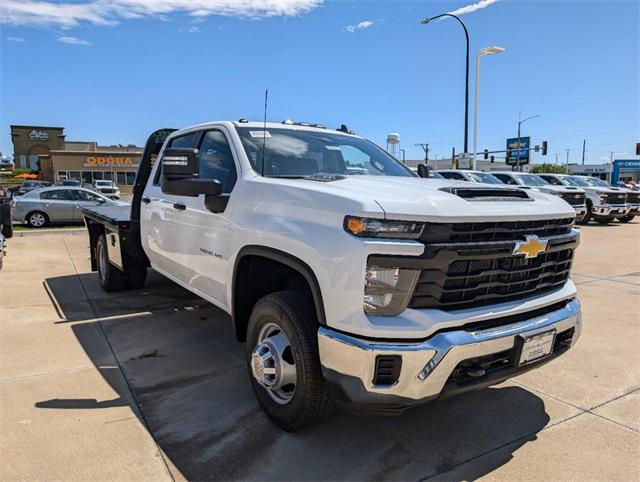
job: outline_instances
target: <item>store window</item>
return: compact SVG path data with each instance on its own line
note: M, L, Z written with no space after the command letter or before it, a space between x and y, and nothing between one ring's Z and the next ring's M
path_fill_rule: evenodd
M104 175L104 180L113 180L113 173L109 171L103 173Z
M126 175L126 181L127 179L126 185L134 185L135 183L136 172L127 172Z
M103 176L103 172L101 171L93 171L92 173L94 181L96 180L100 180L104 179Z
M119 171L115 174L117 174L116 183L121 186L126 185L126 172Z
M92 175L91 171L83 171L82 174L82 182L83 184L87 183L88 184L92 184L93 182Z
M69 171L68 174L68 179L81 181L81 172L79 171Z
M68 179L68 172L66 171L59 171L58 170L57 175L58 182L61 182Z

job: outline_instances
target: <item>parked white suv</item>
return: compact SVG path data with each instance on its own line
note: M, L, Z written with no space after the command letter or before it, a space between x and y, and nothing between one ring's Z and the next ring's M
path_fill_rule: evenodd
M611 187L603 181L589 176L581 176L557 174L541 174L540 176L550 183L555 185L572 186L584 190L587 196L587 215L584 222L585 224L592 218L601 224L606 224L614 220L614 218L619 217L628 221L632 219L637 211L639 202L636 195L634 205L627 205L627 189ZM628 217L632 210L635 213Z
M114 199L120 199L120 190L118 186L111 180L95 180L93 185L96 190L107 197Z
M566 186L560 186L551 184L540 176L535 174L519 172L502 171L500 172L492 172L493 175L505 184L510 185L518 186L525 189L532 189L554 195L560 197L574 208L576 215L576 222L580 224L586 224L588 221L588 212L586 202L586 194L584 190L578 187Z
M256 397L269 417L289 432L320 420L335 401L352 403L373 411L391 413L440 397L487 387L543 364L566 351L576 342L581 330L580 304L569 272L580 234L573 227L575 212L563 199L533 190L495 188L428 177L419 178L381 148L343 128L338 131L312 126L219 121L175 131L161 130L151 134L142 156L131 206L87 208L83 213L90 234L92 267L105 291L143 287L148 266L230 314L238 340L246 343L246 362Z

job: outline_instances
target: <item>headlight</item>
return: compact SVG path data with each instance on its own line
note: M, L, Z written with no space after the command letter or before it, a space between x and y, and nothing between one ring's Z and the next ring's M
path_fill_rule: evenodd
M344 227L347 232L356 236L363 237L393 238L418 239L423 231L424 223L409 221L399 221L357 217L351 216L345 216Z
M419 275L419 270L405 269L389 267L368 266L365 277L364 306L365 312L373 315L394 316L404 311L408 304Z

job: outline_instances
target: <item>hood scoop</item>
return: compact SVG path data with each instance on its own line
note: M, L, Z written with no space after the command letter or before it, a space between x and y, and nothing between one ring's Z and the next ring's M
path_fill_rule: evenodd
M486 188L464 187L447 187L445 188L441 188L440 190L460 197L469 201L480 202L511 201L532 201L533 199L528 196L526 192L520 189L498 188Z

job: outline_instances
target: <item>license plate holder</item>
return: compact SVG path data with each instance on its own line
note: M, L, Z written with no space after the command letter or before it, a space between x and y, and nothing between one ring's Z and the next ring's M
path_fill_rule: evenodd
M516 358L518 367L542 360L552 354L556 333L556 329L548 331L527 336L525 335L519 335L517 339L517 354Z

